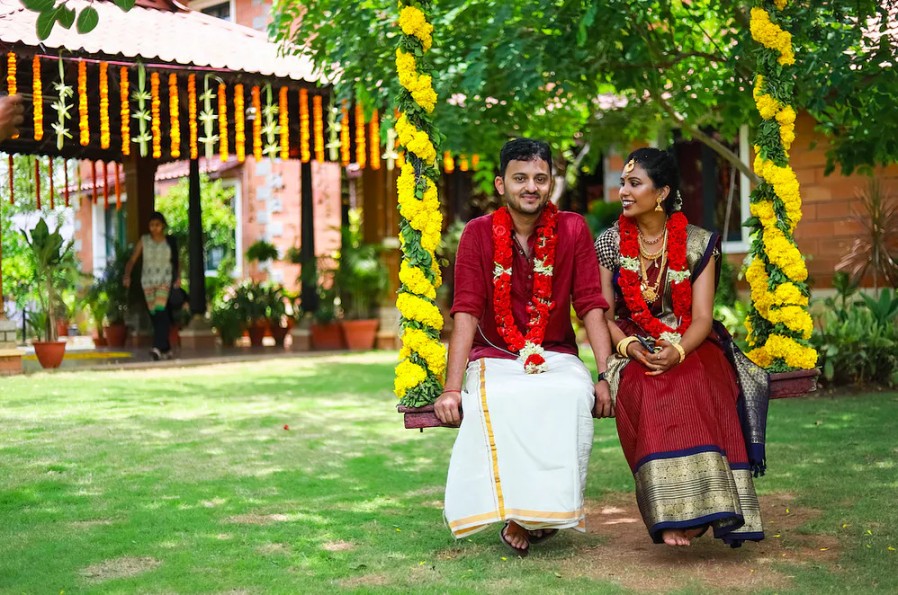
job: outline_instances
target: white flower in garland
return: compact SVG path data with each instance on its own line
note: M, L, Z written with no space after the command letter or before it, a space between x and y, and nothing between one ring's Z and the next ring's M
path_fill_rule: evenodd
M681 271L670 269L668 272L668 277L672 283L680 283L691 277L691 274L689 270L681 270Z
M621 256L620 261L621 267L630 271L639 272L640 268L640 264L638 258Z
M553 276L553 265L546 266L544 260L534 260L534 272L539 274L543 274L549 276Z
M524 364L525 371L529 374L536 374L548 371L548 366L544 359L545 351L542 346L527 341L519 353L520 359ZM533 359L532 356L538 356Z
M510 275L512 274L512 268L503 268L499 263L494 263L494 270L493 275L495 280L505 274Z
M672 344L679 344L682 338L681 334L674 332L662 332L659 338L668 342Z

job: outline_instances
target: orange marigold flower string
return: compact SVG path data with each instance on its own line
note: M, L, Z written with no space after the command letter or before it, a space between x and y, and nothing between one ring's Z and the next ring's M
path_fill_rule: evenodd
M99 67L100 113L100 140L101 148L108 149L110 145L109 99L108 78L108 62L100 62Z
M372 170L379 170L381 166L380 139L379 117L379 113L377 109L374 109L371 117L369 133L370 135L370 165Z
M7 57L7 90L9 95L15 95L17 92L17 81L16 76L17 72L16 59L16 54L13 52L8 52ZM12 137L14 140L20 136L17 134Z
M287 87L281 87L279 91L279 108L278 112L279 118L280 146L280 158L286 161L289 157L289 130L288 107L288 91Z
M341 113L340 140L341 165L346 166L350 164L350 124L348 104L347 100L342 100Z
M89 131L87 93L87 84L86 63L82 60L78 60L78 84L79 106L79 127L80 135L79 140L81 146L89 146Z
M355 120L356 132L355 136L356 142L356 162L361 169L365 168L367 164L367 160L366 135L364 113L361 103L356 103L355 108Z
M315 155L315 160L319 162L325 162L324 124L323 119L323 101L322 96L315 94L313 98L314 137Z
M217 93L218 107L219 139L220 159L222 162L227 161L229 153L228 134L227 104L226 87L225 83L219 83Z
M238 162L243 163L245 159L246 138L245 133L245 118L244 95L244 85L237 83L234 88L234 117L235 139L235 150Z
M455 163L453 157L449 151L445 151L443 155L443 169L446 174L450 174L454 172L455 168Z
M40 59L36 54L32 61L33 77L33 108L34 140L42 140L44 134L43 121L43 107L42 88Z
M262 116L261 105L260 86L253 86L251 92L251 99L254 116L253 121L253 156L256 161L260 161L263 155L262 138L262 124L261 120Z
M197 138L198 134L197 113L196 80L196 74L190 74L188 77L188 123L189 145L189 159L198 159L198 149Z
M130 155L130 117L129 94L129 84L128 71L127 67L120 67L120 108L121 130L121 147L122 155L126 156Z
M157 159L161 158L162 153L161 148L162 141L161 134L161 103L159 91L160 83L159 73L153 72L150 77L151 85L151 124L152 146L152 154L153 158Z
M308 90L304 88L299 90L299 107L300 129L300 157L302 162L306 163L311 160L310 141L309 111L308 108Z
M172 158L176 159L180 158L181 137L179 115L179 95L177 83L177 75L171 72L168 79L169 97L170 137L170 153Z

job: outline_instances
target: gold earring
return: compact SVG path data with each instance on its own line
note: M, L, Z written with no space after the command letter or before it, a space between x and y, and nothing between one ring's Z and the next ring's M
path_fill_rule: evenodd
M663 198L661 194L659 194L657 199L656 202L656 206L654 210L657 212L660 212L664 210L662 206Z

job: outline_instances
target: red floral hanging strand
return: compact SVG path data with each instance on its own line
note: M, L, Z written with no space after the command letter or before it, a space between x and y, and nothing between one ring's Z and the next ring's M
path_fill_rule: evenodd
M619 219L621 264L619 281L623 296L632 318L641 328L657 339L663 339L673 343L678 343L691 323L692 290L686 253L687 235L687 219L682 213L676 212L668 218L666 225L668 237L668 276L671 282L673 309L679 325L674 329L652 315L641 291L638 236L638 228L633 220L622 215Z
M550 202L544 209L538 226L534 252L534 268L532 298L526 309L529 316L528 333L523 335L514 321L511 304L511 288L513 253L513 221L506 207L502 207L493 214L492 231L494 250L494 306L497 329L511 351L519 354L523 361L526 373L540 373L547 370L542 345L550 313L554 306L552 299L552 279L556 252L558 209Z

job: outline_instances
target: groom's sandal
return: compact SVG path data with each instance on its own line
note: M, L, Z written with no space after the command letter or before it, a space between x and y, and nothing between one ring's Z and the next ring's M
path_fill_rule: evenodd
M542 529L541 535L535 536L533 531L530 531L529 543L532 545L542 543L554 537L558 534L559 530L557 529Z
M509 523L506 522L500 531L500 534L499 534L501 542L508 548L516 555L522 558L526 557L529 553L529 548L517 548L512 545L508 540L505 533L508 527Z

